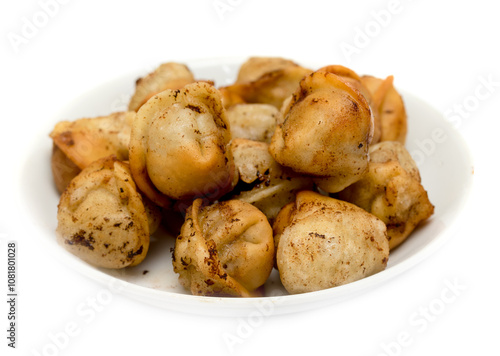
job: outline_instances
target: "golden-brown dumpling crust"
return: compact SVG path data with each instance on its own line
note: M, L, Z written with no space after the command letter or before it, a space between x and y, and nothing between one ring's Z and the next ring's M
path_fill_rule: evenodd
M381 271L385 269L389 255L389 249L385 224L373 215L352 204L309 191L303 191L297 194L296 201L285 206L279 215L273 227L277 244L277 264L281 280L287 291L292 294L310 292L335 287L361 279Z
M372 95L362 82L361 77L355 72L351 69L341 65L330 65L319 68L317 71L322 71L334 74L341 78L345 82L349 85L353 87L361 93L365 98L368 103L370 103Z
M268 152L268 144L261 142L240 138L236 138L231 141L230 146L235 164L239 175L239 179L246 183L252 183L257 180L261 180L263 176L271 167L275 162Z
M272 136L274 131L279 114L279 110L274 106L267 104L240 104L238 105L234 105L227 110L227 117L230 124L232 138L242 138L257 141L270 142Z
M224 87L220 87L222 88L218 88L224 108L228 109L234 105L243 104L247 103L239 96L239 95L231 91Z
M381 134L381 126L380 117L379 113L378 106L375 108L371 92L364 84L360 76L355 72L351 69L341 65L328 65L317 70L320 71L324 71L335 74L343 80L347 84L351 86L360 92L365 98L369 105L371 109L374 121L374 130L373 137L370 144L373 144L379 142Z
M407 116L405 106L402 97L395 88L393 84L393 76L389 76L384 80L370 76L364 76L360 78L362 82L372 94L373 101L372 106L374 111L378 113L380 130L380 137L378 141L374 140L373 144L379 141L397 141L404 144L406 140L407 128Z
M339 198L357 205L381 219L387 226L387 232L391 249L397 247L408 237L418 224L427 219L434 213L434 207L429 200L428 195L420 181L420 175L417 167L410 155L401 143L393 141L384 141L370 147L370 160L368 172L361 180L339 193Z
M55 185L60 194L66 189L66 188L74 177L75 177L80 173L81 169L66 156L57 145L53 144L53 147L51 159L51 167Z
M162 63L156 70L144 77L137 80L136 84L136 88L134 93L130 100L128 108L129 111L138 111L141 106L153 96L167 89L179 89L186 85L195 81L195 79L192 73L186 65L174 62Z
M133 181L128 165L112 156L96 161L83 170L78 176L74 178L61 196L57 215L58 219L57 234L58 240L67 250L90 264L98 267L113 268L120 268L137 265L144 259L148 251L150 234L150 224L144 202ZM159 217L159 211L153 206L148 206L154 216Z
M373 130L373 120L369 106L366 100L359 91L348 85L334 74L323 71L319 71L307 76L300 82L300 86L282 108L280 119L273 135L269 149L271 154L277 162L298 172L318 177L315 182L326 192L334 192L339 191L361 178L366 171L368 162L368 146L371 141Z
M242 64L239 69L237 78L235 82L238 84L251 82L255 81L264 75L271 72L289 67L293 67L299 65L294 62L288 59L283 58L279 57L251 57Z
M304 77L313 71L303 67L291 61L280 58L259 58L257 57L250 60L242 65L237 81L232 85L225 87L225 89L236 94L246 102L251 103L263 103L272 105L279 109L282 105L285 99L291 95Z
M265 283L270 274L273 267L274 255L274 247L271 227L266 218L258 209L249 204L236 200L231 200L203 207L201 199L197 199L187 211L186 218L176 242L173 257L174 271L179 274L179 282L194 295L217 296L238 296L247 297L252 296L254 291Z
M238 168L240 180L249 184L253 184L252 189L236 192L231 198L247 202L259 208L266 216L271 223L273 222L281 208L290 202L294 201L296 193L301 190L313 189L314 184L312 178L300 175L288 168L282 166L277 163L268 152L268 144L263 142L259 142L243 139L233 139L231 145L236 167Z
M128 148L131 130L129 122L134 121L129 118L135 113L121 112L117 112L110 115L91 118L84 118L73 121L62 121L56 124L50 135L54 143L66 156L70 160L81 169L83 169L96 160L106 157L110 155L114 155L120 160L128 160Z
M228 147L231 138L229 124L221 100L219 92L210 84L203 82L189 84L179 90L167 90L152 97L138 112L132 131L130 147L130 164L132 173L138 187L156 204L163 207L169 206L171 199L190 199L202 196L215 200L231 189L235 179L235 169L231 153Z

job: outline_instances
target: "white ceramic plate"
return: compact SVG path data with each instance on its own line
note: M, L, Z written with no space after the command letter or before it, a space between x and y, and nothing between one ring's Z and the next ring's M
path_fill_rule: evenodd
M177 282L177 275L173 272L170 249L175 241L163 231L153 236L148 256L139 266L120 270L105 270L92 267L67 252L56 243L55 235L57 206L59 197L53 184L50 167L51 141L47 136L54 124L61 120L72 120L84 117L92 117L126 109L136 79L151 71L155 67L147 67L102 85L76 99L62 110L60 114L47 122L47 132L42 132L37 140L33 142L32 153L25 165L24 180L20 187L27 187L23 193L23 200L33 222L39 229L39 238L43 238L51 253L61 259L64 264L87 276L104 284L111 290L159 307L200 314L242 316L254 312L278 314L301 311L337 302L377 286L420 262L453 233L453 226L467 199L471 187L473 170L472 161L464 141L439 112L409 93L402 91L407 109L409 120L407 147L419 166L423 185L428 191L431 202L435 205L435 213L427 223L420 227L401 246L391 253L386 270L375 275L350 284L326 290L298 295L286 295L280 283L278 273L274 271L266 285L266 297L254 299L203 297L189 295ZM198 79L212 79L219 86L234 82L240 64L245 59L213 59L186 62Z

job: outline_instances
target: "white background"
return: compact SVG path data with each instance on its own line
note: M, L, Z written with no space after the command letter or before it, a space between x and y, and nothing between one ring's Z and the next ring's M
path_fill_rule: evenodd
M18 350L7 349L7 311L2 296L0 312L0 353L17 355L97 355L157 355L169 353L235 355L319 353L323 355L490 355L499 353L498 322L500 315L497 265L500 236L498 228L498 144L500 83L500 21L491 1L401 1L394 8L392 1L265 1L261 0L149 1L70 1L43 11L45 0L12 1L0 4L1 176L0 232L2 236L1 263L5 266L5 240L16 240L19 244ZM483 78L494 82L489 96L475 101L476 105L452 120L466 140L474 158L474 190L469 205L459 221L460 229L446 244L419 265L373 290L347 301L307 312L265 318L249 330L243 330L247 319L201 317L150 307L117 294L92 317L83 318L77 310L101 293L103 286L77 273L46 253L18 199L19 179L31 139L43 131L49 133L53 116L63 105L96 86L131 71L168 61L181 61L185 59L250 55L272 55L318 63L347 65L358 72L383 76L394 74L397 85L414 93L444 113L471 100ZM449 282L462 286L457 296L424 326L412 324L412 316L437 302ZM342 50L341 43L355 45L356 35L358 39L357 53L349 55ZM232 350L225 341L224 333L242 337ZM78 333L67 340L60 334L76 323ZM59 336L60 348L49 347L51 336ZM26 32L27 22L39 24L35 31ZM360 32L370 36L359 46ZM226 4L226 11L213 7L218 3ZM379 15L390 10L393 15L384 18Z

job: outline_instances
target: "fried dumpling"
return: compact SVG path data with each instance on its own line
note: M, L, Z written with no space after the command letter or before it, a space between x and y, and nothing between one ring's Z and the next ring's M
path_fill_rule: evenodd
M156 204L163 207L169 206L171 199L190 199L203 196L215 200L231 189L236 178L233 159L228 147L231 137L229 124L221 100L219 92L210 84L203 82L189 84L179 90L166 90L152 97L138 112L132 128L129 157L132 174L139 188Z
M361 77L355 72L351 69L341 65L329 65L320 68L316 71L322 71L334 74L341 78L345 82L353 87L361 93L369 103L371 100L371 94L369 90L365 86L362 82Z
M381 219L387 226L387 232L391 249L395 248L406 239L419 223L429 218L434 213L434 206L430 203L427 192L422 185L418 168L408 152L401 143L393 141L384 141L370 147L370 160L368 172L361 180L348 187L338 194L339 198L357 205Z
M310 292L338 286L352 282L374 274L385 269L389 255L389 249L385 224L373 215L352 204L309 191L298 192L295 202L286 205L280 212L273 227L277 249L276 259L281 281L288 292L292 294Z
M269 149L270 153L277 162L298 172L314 176L316 184L326 192L337 192L360 179L367 170L368 160L368 147L373 134L373 120L369 105L361 93L341 80L337 75L323 71L318 71L307 76L301 81L300 85L281 110L280 120L273 135Z
M268 104L238 104L227 109L227 117L230 124L232 138L242 138L257 141L270 142L272 136L275 128L279 111L276 107Z
M196 199L187 211L185 222L176 241L173 256L173 263L174 271L179 274L179 282L194 295L215 296L236 296L247 297L255 295L254 291L265 283L272 271L274 258L274 249L272 229L263 213L250 204L237 200L230 200L203 207L201 199Z
M233 153L235 164L239 173L240 181L245 183L245 187L251 186L251 189L238 190L238 184L231 198L236 199L252 204L261 210L272 224L281 208L295 199L295 195L299 190L312 189L314 184L312 178L300 175L289 169L278 164L269 153L267 143L254 141L243 139L233 139L231 143L231 149Z
M362 82L372 94L372 105L373 111L377 113L379 118L380 134L380 139L372 143L376 143L379 141L397 141L403 144L405 143L407 131L407 116L405 106L402 97L395 88L393 84L393 76L390 76L383 80L372 76L364 76L360 78Z
M83 170L71 182L60 198L57 216L58 220L57 233L58 242L70 252L93 266L108 268L120 268L137 265L145 258L149 247L150 236L158 226L160 217L160 212L158 208L141 196L137 190L132 178L128 165L113 156L95 161Z
M225 87L221 87L217 89L221 95L222 105L223 103L224 108L228 109L234 105L243 104L247 103L239 96L239 95L229 90Z
M66 188L74 177L75 177L82 171L75 163L71 161L57 145L53 144L51 159L51 168L54 181L56 188L61 194Z
M253 57L241 65L237 80L233 85L225 87L225 89L236 94L248 103L262 103L274 105L278 110L286 98L290 96L304 77L313 71L303 67L291 61L277 57Z
M239 84L251 82L255 81L264 75L271 72L289 67L297 66L297 64L291 60L279 57L251 57L241 64L238 73L235 83Z
M167 89L179 89L186 85L195 81L195 79L192 73L186 65L174 62L169 62L162 64L152 72L146 76L137 80L135 91L130 100L128 108L129 111L138 111L141 106L153 96Z
M371 109L374 120L374 131L372 140L371 144L377 143L380 139L381 135L381 125L378 104L373 101L372 94L369 89L365 86L361 77L355 72L351 69L341 65L328 65L317 70L320 71L324 71L335 74L343 80L347 84L351 86L360 92L365 98L369 105Z
M52 169L55 183L61 193L75 175L94 161L114 154L120 160L128 160L128 148L130 137L130 124L133 120L134 112L117 112L110 115L91 118L84 118L73 121L62 121L56 124L53 130L50 134L54 144L54 148L52 158Z

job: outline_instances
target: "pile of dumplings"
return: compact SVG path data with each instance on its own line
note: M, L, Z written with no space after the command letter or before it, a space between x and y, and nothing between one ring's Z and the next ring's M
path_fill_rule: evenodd
M392 250L405 241L415 228L433 214L434 209L422 184L418 168L404 145L407 132L407 117L403 100L393 84L392 75L384 79L360 75L342 65L329 65L313 71L285 58L252 57L241 65L235 83L217 88L209 78L196 78L186 65L172 62L163 64L137 82L127 110L104 116L57 123L50 135L53 141L52 168L55 185L61 194L57 216L57 240L64 248L93 266L115 269L137 266L147 257L151 237L162 223L176 237L171 259L180 284L194 295L244 297L265 295L264 285L275 267L285 289L291 294L304 293L335 287L367 277L385 269Z

